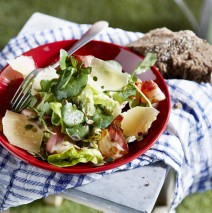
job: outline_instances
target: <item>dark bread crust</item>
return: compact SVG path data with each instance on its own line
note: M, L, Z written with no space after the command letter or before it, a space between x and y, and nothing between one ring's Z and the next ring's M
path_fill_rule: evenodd
M164 77L168 79L183 79L195 81L199 83L202 82L211 82L212 66L212 46L206 41L197 37L193 32L188 30L176 32L172 32L172 31L166 28L160 28L150 31L141 38L127 45L130 48L134 51L144 56L149 52L155 53L157 55L158 61L156 62L156 66Z

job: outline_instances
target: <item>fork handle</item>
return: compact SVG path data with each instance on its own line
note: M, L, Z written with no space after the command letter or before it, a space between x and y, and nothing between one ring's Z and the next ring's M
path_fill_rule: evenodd
M108 27L109 23L105 21L99 21L95 23L94 23L77 42L76 41L70 49L69 48L68 54L69 56L73 54L76 51L86 44L99 34ZM59 61L52 65L55 69L59 64Z

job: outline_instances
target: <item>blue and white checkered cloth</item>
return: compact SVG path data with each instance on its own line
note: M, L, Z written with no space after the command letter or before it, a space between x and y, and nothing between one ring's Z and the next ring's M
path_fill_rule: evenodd
M159 161L163 161L168 165L172 167L176 173L176 182L175 189L171 206L172 209L176 208L186 195L193 193L212 189L212 103L211 99L212 95L212 88L210 84L198 84L194 82L183 80L167 80L167 82L171 96L171 102L172 108L169 122L166 130L152 148L143 155L129 163L118 168L108 171L96 174L85 174L81 175L63 174L55 173L43 170L30 165L20 160L6 150L0 145L0 211L10 207L25 204L49 195L59 193L66 189L79 186L97 180L103 176L119 170L131 169ZM88 25L82 25L71 23L69 27L63 27L55 29L40 31L33 34L25 34L12 39L0 53L0 70L7 64L7 60L14 58L26 51L43 44L51 42L69 39L78 39L88 29ZM123 30L110 28L95 39L115 43L120 45L124 45L137 39L143 35L140 33L123 31ZM174 108L177 103L181 104L182 108Z

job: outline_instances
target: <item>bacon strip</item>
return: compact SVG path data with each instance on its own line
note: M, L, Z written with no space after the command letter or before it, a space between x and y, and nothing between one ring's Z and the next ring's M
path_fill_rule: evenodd
M102 136L100 140L98 141L99 149L103 156L113 158L114 160L122 157L127 154L129 150L128 145L122 133L120 126L120 124L123 118L120 114L111 124L108 129L102 131Z
M64 138L64 134L60 133L62 132L57 131L57 132L54 133L56 134L51 134L51 135L46 145L46 148L47 152L51 153L51 154L55 152L57 149L57 148L62 142Z
M152 80L148 80L148 81L141 82L137 82L136 84L138 87L143 93L150 101L152 103L156 103L165 99L165 96L161 90L156 83Z

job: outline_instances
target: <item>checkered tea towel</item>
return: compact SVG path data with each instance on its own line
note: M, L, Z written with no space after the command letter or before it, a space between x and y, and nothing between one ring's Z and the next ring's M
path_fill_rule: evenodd
M171 96L171 104L172 108L169 122L167 128L152 148L143 155L129 163L118 168L107 171L102 173L73 175L56 173L43 170L30 165L22 161L11 154L0 145L0 211L5 210L10 207L17 206L31 202L51 194L56 194L61 192L66 189L89 183L116 171L131 169L159 161L163 161L168 165L172 167L176 174L176 180L175 189L171 206L172 209L176 208L185 196L192 193L212 189L212 104L211 100L212 94L212 89L210 84L198 84L194 82L183 80L166 80ZM88 29L89 25L82 25L71 23L68 27L62 27L55 29L48 29L31 34L27 34L21 35L9 41L7 45L0 53L0 70L7 64L7 60L14 58L27 51L40 45L51 42L69 39L79 39L84 32ZM124 31L120 29L115 29L109 28L95 39L98 40L124 45L137 39L143 35L141 33ZM180 105L181 107L175 107Z

